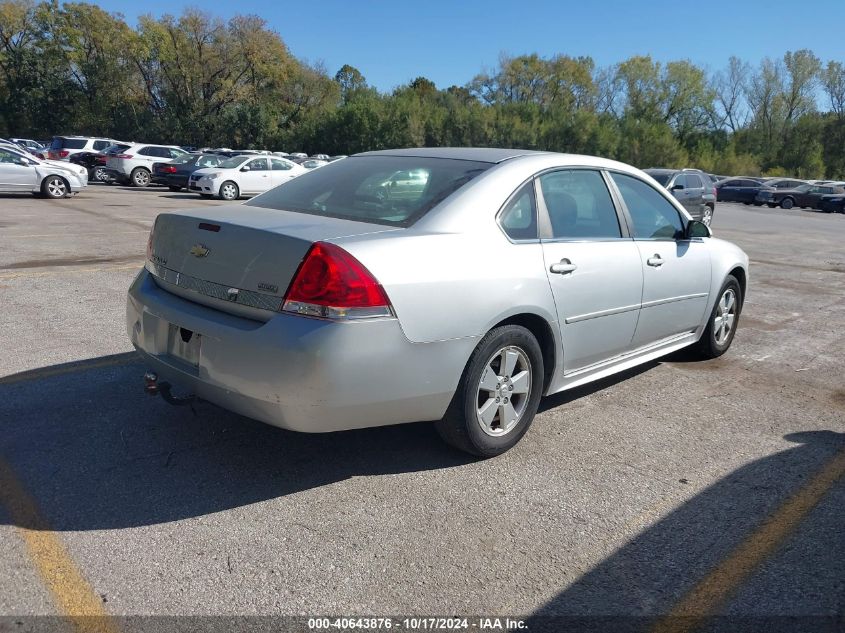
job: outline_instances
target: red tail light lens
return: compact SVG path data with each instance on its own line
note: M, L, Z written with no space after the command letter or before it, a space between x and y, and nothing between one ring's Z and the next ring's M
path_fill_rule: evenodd
M175 166L167 165L160 167L160 171L164 173L176 173L177 169Z
M392 312L389 300L383 288L369 271L353 256L338 246L319 241L311 247L299 267L285 295L282 310L299 314L335 319L352 319L391 316Z
M65 150L62 150L58 152L58 157L61 158L66 158L68 155L69 157L69 151Z

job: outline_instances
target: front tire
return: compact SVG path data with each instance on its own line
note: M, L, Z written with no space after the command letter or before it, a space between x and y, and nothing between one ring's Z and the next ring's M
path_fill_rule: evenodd
M542 352L535 336L523 326L505 325L492 330L481 340L468 361L455 394L444 418L435 423L435 428L443 440L462 451L485 458L502 454L514 446L527 431L536 413L542 395L544 371Z
M703 214L702 218L702 222L707 226L711 226L714 211L714 207L706 204Z
M219 191L219 197L224 200L231 201L239 199L239 190L237 185L232 181L226 181L221 184Z
M703 358L710 359L719 357L728 350L733 340L737 328L742 306L742 295L739 283L734 276L728 275L720 291L718 299L712 311L707 325L698 343L698 351Z
M42 195L48 198L55 199L59 199L65 197L69 191L68 183L62 178L58 176L49 176L42 182L41 191Z
M142 188L149 186L151 179L150 172L144 168L135 168L130 175L130 181L133 186Z

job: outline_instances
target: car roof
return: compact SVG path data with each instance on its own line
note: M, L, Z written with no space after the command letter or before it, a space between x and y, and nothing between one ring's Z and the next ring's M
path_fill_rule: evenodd
M459 148L445 147L443 148L416 148L383 150L359 153L354 156L385 156L456 159L480 162L499 163L512 158L529 155L549 154L545 152L530 150L491 148Z

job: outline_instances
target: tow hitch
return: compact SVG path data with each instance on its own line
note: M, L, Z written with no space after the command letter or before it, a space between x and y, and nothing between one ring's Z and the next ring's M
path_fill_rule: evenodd
M144 376L144 391L149 395L154 396L159 395L167 402L172 405L179 406L191 405L196 401L196 397L193 393L185 396L176 396L172 394L172 387L170 383L166 382L159 382L157 374L147 371Z

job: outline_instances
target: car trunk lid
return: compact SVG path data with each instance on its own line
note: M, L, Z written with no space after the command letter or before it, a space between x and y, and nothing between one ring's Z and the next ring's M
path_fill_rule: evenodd
M218 208L158 215L154 229L147 267L161 287L187 298L237 314L244 314L243 308L278 311L284 295L305 254L315 241L329 241L348 236L399 230L379 225L241 205L232 205Z

